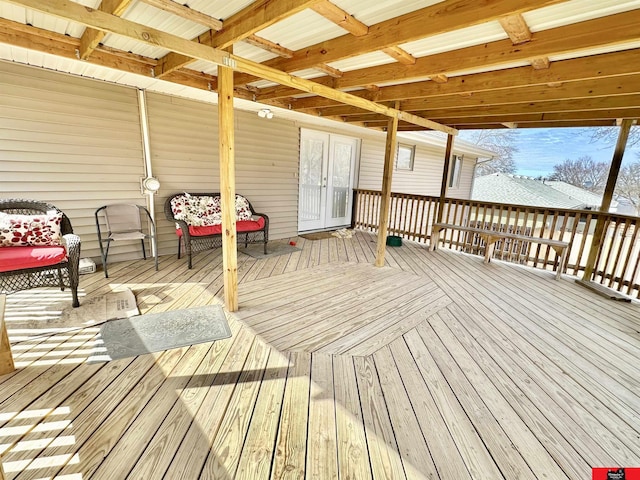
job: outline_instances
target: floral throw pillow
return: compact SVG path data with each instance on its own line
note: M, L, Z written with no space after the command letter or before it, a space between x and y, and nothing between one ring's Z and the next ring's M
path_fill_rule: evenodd
M61 241L61 233L62 213L50 212L45 214L29 215L7 214L0 211L0 247L21 246L41 246L60 245Z
M194 196L186 194L174 197L171 201L171 205L175 220L184 220L189 226L207 226L216 225L221 223L221 209L219 197L205 196Z
M236 220L250 220L252 216L251 208L250 208L248 200L240 195L236 195L236 200L235 204L236 208Z

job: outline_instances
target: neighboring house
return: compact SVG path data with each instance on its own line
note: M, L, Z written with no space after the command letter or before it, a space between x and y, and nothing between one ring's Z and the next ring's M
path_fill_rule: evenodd
M219 190L219 163L217 96L211 92L185 87L175 93L175 84L154 80L154 92L7 62L0 62L0 197L26 197L52 202L68 214L76 231L83 239L83 256L99 258L94 216L95 209L106 204L125 203L147 204L155 213L161 255L175 253L177 245L174 226L164 218L163 205L169 195L179 191L214 192ZM273 107L273 118L257 116L261 104L236 99L235 125L236 191L247 196L257 210L270 216L270 239L293 237L301 231L331 228L350 224L353 188L381 189L386 133ZM445 136L434 132L422 134L398 134L400 155L394 167L392 189L397 192L439 196L444 162ZM474 167L478 157L486 157L492 154L464 141L455 141L448 195L465 199L470 197ZM140 180L151 173L160 180L161 188L155 196L147 197L141 193ZM138 257L137 245L118 244L109 255L116 261ZM303 203L309 192L322 202Z
M566 209L593 210L598 209L602 201L603 196L561 181L552 181L545 179L537 179L530 177L500 173L495 173L475 178L472 194L472 199L498 203ZM615 213L618 203L613 200L610 211Z

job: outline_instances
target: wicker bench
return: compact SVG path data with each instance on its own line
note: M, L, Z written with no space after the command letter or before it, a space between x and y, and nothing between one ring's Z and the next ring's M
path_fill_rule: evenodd
M0 199L0 213L9 216L12 227L7 230L4 226L0 235L6 239L8 235L14 235L19 242L14 245L0 247L0 292L9 293L37 287L58 287L62 290L68 287L72 290L72 307L78 307L79 264L81 245L80 237L74 234L70 221L67 216L53 205L45 202L21 199ZM54 239L52 222L59 222L59 241L47 242L47 238Z
M568 243L556 240L536 237L508 232L503 232L453 224L441 223L435 223L432 228L430 247L431 251L436 250L439 242L440 232L447 229L453 230L457 230L474 234L479 236L485 243L484 263L490 263L497 242L502 240L509 239L520 241L543 244L549 245L556 253L559 260L556 275L556 279L560 279L565 267L568 245Z
M188 258L188 268L192 269L192 255L199 251L221 247L222 243L221 214L220 193L191 193L183 192L168 196L164 206L165 217L176 224L176 233L178 237L178 259L181 255L181 245L184 244L185 252ZM236 227L238 243L244 243L245 247L249 244L263 243L265 255L267 251L269 220L267 214L257 213L249 201L243 195L236 195Z

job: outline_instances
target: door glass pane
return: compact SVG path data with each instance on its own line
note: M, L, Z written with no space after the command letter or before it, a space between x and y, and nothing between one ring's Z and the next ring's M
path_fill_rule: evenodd
M332 214L332 218L342 218L347 216L350 182L351 172L352 146L349 144L336 143L334 149L333 167L331 180L333 193L331 209Z
M324 142L318 139L302 139L301 144L300 193L300 210L299 215L301 220L316 220L320 219L321 211L322 167Z

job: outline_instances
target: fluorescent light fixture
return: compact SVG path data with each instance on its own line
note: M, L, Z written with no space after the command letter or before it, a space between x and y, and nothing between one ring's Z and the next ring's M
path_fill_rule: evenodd
M272 113L270 109L262 109L258 111L258 116L262 118L271 119L272 119L274 115L273 112Z

